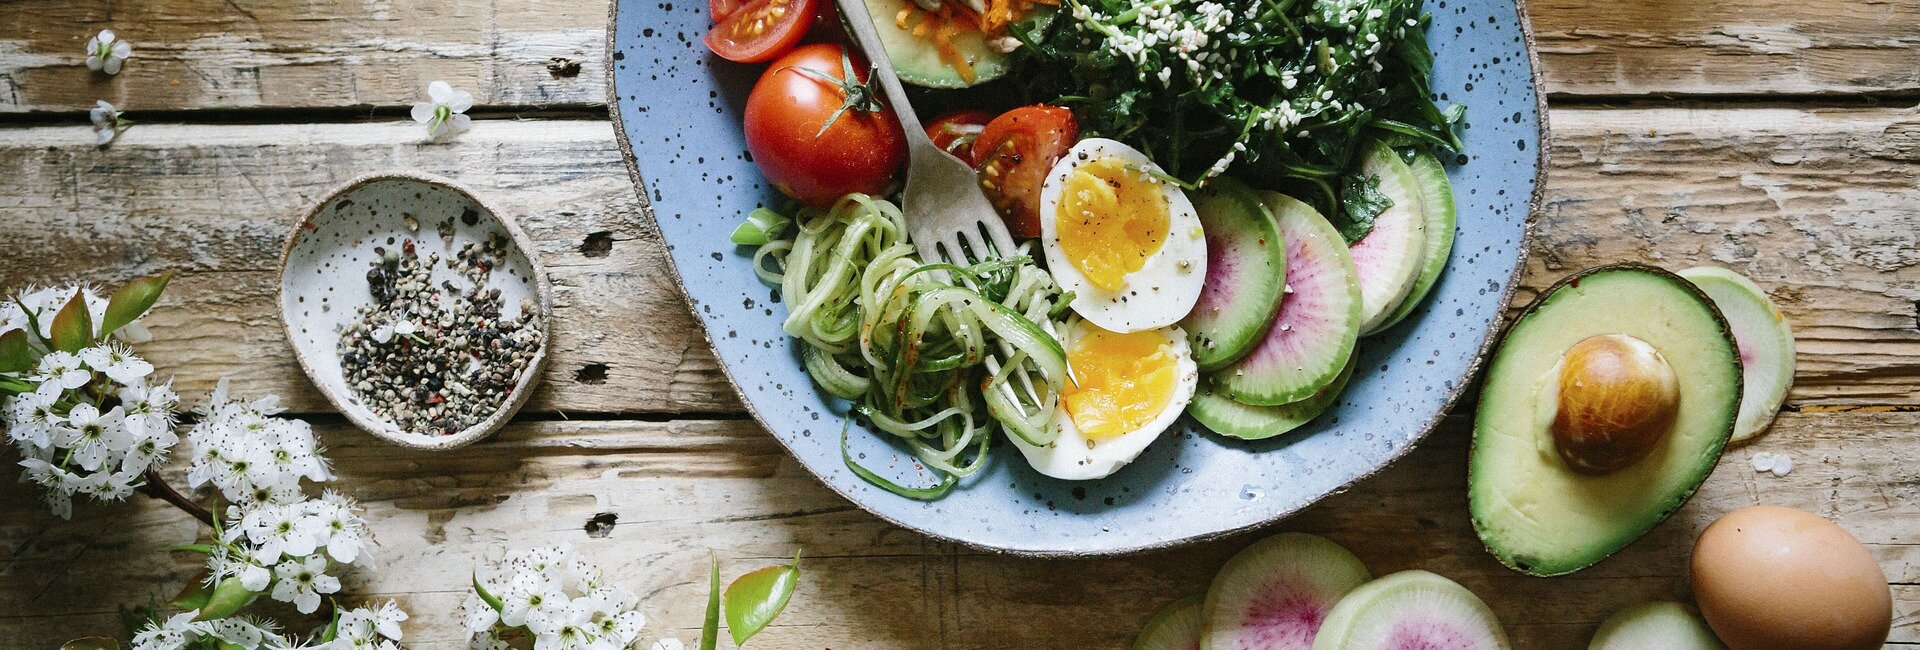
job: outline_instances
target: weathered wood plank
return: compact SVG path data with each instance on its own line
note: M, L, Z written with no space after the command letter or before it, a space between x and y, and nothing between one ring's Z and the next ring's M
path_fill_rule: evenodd
M987 555L927 540L856 510L805 474L780 447L750 422L733 420L656 423L618 421L525 423L470 448L438 453L397 449L341 425L321 426L344 490L364 502L378 538L382 569L347 580L350 594L399 597L415 610L407 637L427 648L456 647L459 621L453 613L473 563L508 547L570 543L604 567L615 582L637 590L654 625L691 638L701 616L707 548L722 552L728 577L805 549L807 573L792 608L761 642L767 647L1120 647L1159 604L1201 589L1225 558L1255 537L1251 535L1133 558L1043 561ZM1920 640L1920 497L1920 468L1906 460L1920 453L1920 413L1788 414L1763 439L1730 452L1702 490L1680 513L1614 558L1572 577L1524 578L1497 565L1481 548L1470 527L1464 500L1465 418L1455 418L1415 453L1381 474L1276 528L1319 532L1350 546L1376 573L1423 567L1461 581L1489 601L1521 648L1578 648L1607 613L1641 599L1686 599L1686 564L1692 540L1712 519L1731 509L1763 501L1803 508L1834 518L1869 546L1896 587L1896 642ZM62 634L112 629L115 607L171 594L195 567L183 558L167 561L159 549L195 533L191 520L150 500L81 507L72 523L51 519L5 469L0 471L0 538L10 550L0 580L0 648L44 648ZM1752 452L1789 452L1798 464L1786 479L1755 475L1748 467ZM619 521L606 538L590 538L583 525L597 513L616 513Z
M0 228L20 249L44 253L0 262L6 284L58 280L110 281L173 268L183 273L151 318L162 335L144 349L185 387L207 387L222 374L265 385L290 398L290 408L311 411L325 406L294 364L277 317L277 266L285 235L302 214L336 186L361 173L408 169L454 177L519 221L535 243L556 284L553 356L530 408L545 411L641 412L734 410L737 404L683 303L650 221L644 215L613 142L610 123L599 121L528 122L488 121L455 145L424 144L418 125L246 126L149 126L128 132L110 149L71 145L76 129L0 130L0 174L17 181L0 190Z
M1719 0L1678 5L1660 0L1631 0L1595 3L1581 0L1531 0L1528 5L1536 31L1536 42L1550 93L1560 97L1653 95L1660 96L1781 94L1839 95L1861 93L1910 93L1920 89L1920 16L1920 0L1816 1L1774 0Z
M0 176L16 180L0 190L0 228L27 254L0 259L5 284L57 280L109 281L171 268L185 272L153 316L159 338L143 349L186 388L206 388L223 373L287 395L296 410L323 411L325 406L293 365L276 320L273 274L285 229L329 188L359 173L400 167L444 174L464 182L524 222L558 285L554 360L530 410L569 412L731 412L738 406L679 297L658 240L628 184L607 123L594 121L524 122L487 120L453 144L423 144L414 124L206 126L139 125L108 149L92 148L85 129L70 127L0 130ZM1920 404L1920 339L1915 310L1920 297L1920 116L1898 110L1564 110L1555 111L1555 163L1534 243L1534 257L1518 301L1578 267L1637 259L1676 268L1711 262L1741 269L1773 292L1800 334L1800 372L1794 404ZM612 239L606 254L581 244L597 232Z
M402 107L420 99L425 83L439 78L473 91L481 105L514 110L561 105L598 105L604 101L606 3L533 0L472 3L293 3L241 0L220 3L17 0L0 19L0 112L83 111L100 98L134 110L277 107L281 108ZM1718 0L1675 7L1659 0L1593 3L1576 0L1536 0L1530 4L1550 93L1561 96L1910 93L1920 89L1920 0ZM107 78L80 65L85 41L99 28L112 28L137 46L136 58L119 77Z

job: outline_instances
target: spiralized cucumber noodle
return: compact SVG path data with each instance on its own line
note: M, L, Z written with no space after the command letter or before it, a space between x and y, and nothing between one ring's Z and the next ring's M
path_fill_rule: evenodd
M995 426L1032 444L1046 445L1056 433L1050 425L1060 390L1068 378L1065 352L1049 330L1065 304L1051 276L1033 263L1028 243L1012 256L964 266L921 262L908 238L904 215L891 201L854 193L827 209L801 208L790 229L758 248L753 262L760 279L778 288L789 313L782 329L803 342L802 360L809 375L828 393L853 402L853 409L879 429L900 438L923 465L940 475L938 484L925 488L902 487L858 465L846 451L845 431L841 443L844 460L855 473L887 490L916 499L936 499L984 465Z

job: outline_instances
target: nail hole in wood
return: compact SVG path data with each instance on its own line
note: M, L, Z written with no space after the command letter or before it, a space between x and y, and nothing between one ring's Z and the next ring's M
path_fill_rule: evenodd
M579 249L584 256L592 258L604 257L609 255L613 242L612 233L608 231L599 231L588 234Z
M609 368L607 364L594 363L586 365L577 370L575 374L576 381L587 384L603 384L607 377Z
M618 519L617 513L603 512L595 515L586 522L584 529L589 538L605 538L609 536L615 527Z
M552 77L557 78L573 78L579 75L583 66L578 62L564 57L552 57L546 67Z

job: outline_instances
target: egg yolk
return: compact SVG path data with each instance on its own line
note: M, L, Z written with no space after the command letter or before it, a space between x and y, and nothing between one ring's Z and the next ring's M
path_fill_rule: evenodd
M1056 215L1056 240L1067 260L1094 286L1107 291L1120 291L1124 286L1125 276L1139 270L1165 243L1170 226L1169 206L1165 191L1159 181L1120 159L1102 158L1082 164L1067 175Z
M1062 391L1062 404L1085 439L1092 441L1111 439L1139 429L1160 415L1170 403L1176 383L1176 355L1163 334L1153 330L1121 334L1085 324L1087 333L1076 340L1067 355L1076 383L1072 382Z

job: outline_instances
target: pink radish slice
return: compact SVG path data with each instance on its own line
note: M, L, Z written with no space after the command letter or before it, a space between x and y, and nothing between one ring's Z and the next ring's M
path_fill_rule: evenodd
M1505 650L1510 644L1498 621L1484 602L1464 587L1446 578L1425 571L1409 570L1383 577L1351 591L1328 613L1312 646L1313 650Z
M1367 581L1370 576L1362 563L1345 548L1318 536L1299 533L1283 533L1257 542L1230 559L1210 584L1205 605L1207 632L1202 645L1206 650L1305 650L1310 647L1325 617L1343 595Z
M1365 237L1351 245L1350 249L1361 288L1361 336L1370 334L1390 324L1389 320L1408 297L1420 275L1426 255L1426 217L1414 172L1389 147L1376 143L1370 147L1362 164L1362 173L1377 181L1379 191L1394 204L1376 216L1372 229Z
M1203 610L1203 596L1194 595L1179 599L1169 604L1149 619L1132 646L1133 650L1199 650L1204 629Z
M1278 221L1286 249L1286 282L1277 314L1251 352L1211 375L1215 387L1226 396L1248 405L1274 406L1306 399L1334 381L1348 360L1358 334L1360 295L1350 255L1335 228L1312 207L1284 195L1266 192L1259 196Z

